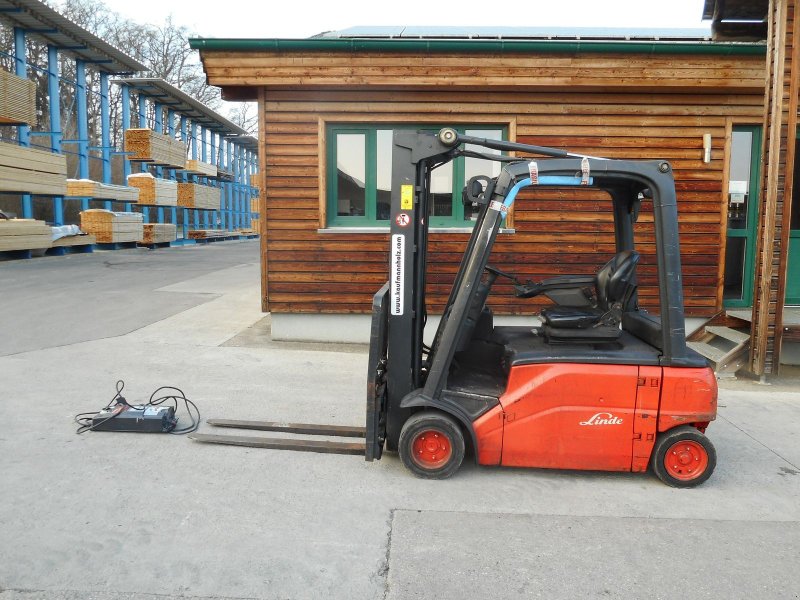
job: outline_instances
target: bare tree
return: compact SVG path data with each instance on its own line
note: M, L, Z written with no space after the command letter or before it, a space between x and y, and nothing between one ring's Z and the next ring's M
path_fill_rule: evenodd
M257 135L258 129L258 113L257 104L252 102L242 102L235 105L229 110L229 118L232 122L245 130L250 135Z

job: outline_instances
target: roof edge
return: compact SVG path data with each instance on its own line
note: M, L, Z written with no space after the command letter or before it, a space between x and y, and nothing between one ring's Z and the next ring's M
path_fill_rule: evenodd
M482 40L422 39L321 38L292 39L224 38L198 38L189 38L190 48L197 50L240 52L265 51L288 52L315 51L366 52L391 52L410 53L415 52L512 53L539 52L568 53L599 53L672 54L747 55L765 55L767 44L744 42L683 41L637 41L537 40Z

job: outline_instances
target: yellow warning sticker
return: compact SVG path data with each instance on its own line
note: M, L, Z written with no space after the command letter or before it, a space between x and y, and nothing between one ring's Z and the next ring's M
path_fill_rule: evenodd
M413 210L413 185L401 185L401 210Z

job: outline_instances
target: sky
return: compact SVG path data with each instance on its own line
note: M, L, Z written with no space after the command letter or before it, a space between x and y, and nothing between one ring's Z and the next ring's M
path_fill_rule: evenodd
M538 0L527 0L520 2L490 3L486 1L466 0L455 2L423 0L402 0L398 2L375 0L330 0L278 1L228 0L221 2L189 0L103 0L110 8L134 20L145 23L160 23L171 13L176 24L186 26L200 37L304 38L323 32L357 26L391 25L510 26L665 28L707 28L701 21L704 0ZM486 10L494 5L496 10Z

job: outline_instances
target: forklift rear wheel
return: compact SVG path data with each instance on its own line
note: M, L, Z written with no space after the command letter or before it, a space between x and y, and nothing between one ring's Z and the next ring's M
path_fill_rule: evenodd
M418 477L434 479L448 478L456 472L462 463L465 452L465 444L463 434L457 422L446 414L428 411L413 414L406 422L401 431L398 450L403 464Z
M715 448L705 435L692 426L681 426L666 432L658 437L653 451L652 466L654 472L661 481L673 487L694 487L706 481L711 475L716 465L716 455Z

